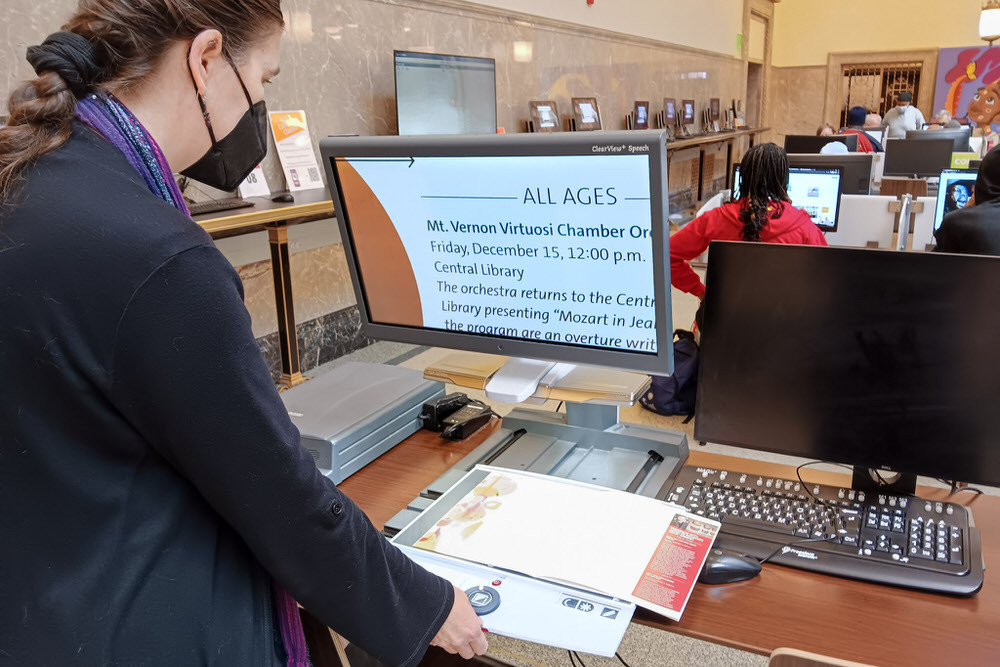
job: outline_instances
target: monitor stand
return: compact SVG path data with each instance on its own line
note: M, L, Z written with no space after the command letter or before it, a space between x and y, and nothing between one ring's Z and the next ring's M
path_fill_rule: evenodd
M566 478L662 499L670 489L669 482L676 474L689 454L686 434L620 420L620 407L634 405L651 384L648 374L563 363L500 357L477 353L453 353L437 360L425 369L425 378L450 383L462 388L484 391L489 399L518 405L503 417L501 428L425 490L426 498L437 498L479 463ZM550 400L565 402L565 412L520 406L541 405Z
M916 490L916 475L877 470L860 466L853 466L852 488L857 491L864 491L871 494L914 495Z
M539 387L554 387L570 373L582 369L574 364L549 362L529 359L511 358L498 370L494 373L485 386L486 394L490 399L508 403L542 404L548 399L534 398L539 392ZM568 425L591 429L604 430L618 424L620 404L631 405L634 401L624 397L614 400L610 398L619 387L611 384L608 388L609 397L597 403L590 401L582 402L566 401L566 421ZM599 381L601 369L594 368L595 380Z

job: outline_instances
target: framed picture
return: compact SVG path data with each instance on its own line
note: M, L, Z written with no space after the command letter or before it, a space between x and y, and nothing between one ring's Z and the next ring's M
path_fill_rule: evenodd
M649 117L649 101L636 101L634 104L634 129L639 130L646 130L650 128Z
M572 102L576 124L576 129L579 131L602 130L602 126L598 104L596 98L572 98Z
M663 106L664 110L664 115L663 119L665 127L676 124L677 116L676 102L674 98L664 98Z
M716 121L720 120L721 112L720 102L719 98L713 98L710 100L711 120Z
M692 99L684 99L682 102L682 118L683 124L690 124L695 122L695 101Z
M560 117L558 113L556 102L552 101L529 101L531 118L535 132L556 132L561 130Z

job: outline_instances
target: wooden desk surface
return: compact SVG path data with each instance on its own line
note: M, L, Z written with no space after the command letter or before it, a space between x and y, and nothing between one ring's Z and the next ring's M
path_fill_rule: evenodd
M210 234L241 229L268 223L306 217L318 217L333 216L334 210L329 191L325 188L305 190L293 193L295 201L290 203L274 202L269 198L248 198L255 206L233 210L193 216L193 220Z
M714 143L723 142L736 138L768 131L771 128L746 128L738 130L710 134L696 135L691 137L670 141L666 144L668 152Z
M965 599L934 595L841 579L766 563L759 578L726 586L697 586L680 624L640 610L635 622L765 655L780 647L790 647L874 665L994 665L1000 663L1000 581L987 572L983 589L976 597ZM339 487L353 499L379 528L433 481L489 436L500 424L496 421L465 443L446 443L430 432L419 432L342 483ZM988 565L1000 558L1000 498L960 493L954 500L971 505L976 523L982 530L983 551ZM793 478L795 468L692 451L688 463ZM802 471L805 481L838 484L849 482L849 476L806 469ZM926 498L943 499L947 491L922 487L917 493Z

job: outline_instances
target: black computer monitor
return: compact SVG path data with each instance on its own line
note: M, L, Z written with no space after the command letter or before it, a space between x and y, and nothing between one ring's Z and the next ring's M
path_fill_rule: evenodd
M926 140L949 139L953 141L953 152L970 152L971 127L966 126L961 128L953 129L921 130L911 130L906 132L906 139L911 140Z
M497 115L495 63L494 59L449 55L394 51L397 122L399 135L474 134L495 134L497 129Z
M858 148L858 135L852 134L843 134L845 135L825 136L801 135L789 135L785 137L784 146L785 153L820 153L825 146L832 142L837 142L844 143L850 152L857 152Z
M852 153L848 154L788 154L789 167L816 168L821 169L838 168L842 171L841 194L866 195L871 193L872 168L874 155L870 153Z
M823 232L836 232L838 227L842 176L840 167L791 167L787 191L794 207L804 210ZM740 195L740 165L735 165L733 173L733 197Z
M929 140L897 139L887 141L884 162L884 176L913 177L936 177L944 170L950 168L954 144L950 138Z
M1000 409L996 409L1000 391L1000 309L1000 258L873 250L717 242L711 244L701 349L695 439L868 468L995 485L1000 484Z

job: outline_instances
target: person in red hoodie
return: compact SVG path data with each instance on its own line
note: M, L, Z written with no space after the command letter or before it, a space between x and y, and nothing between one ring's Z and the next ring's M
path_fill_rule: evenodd
M734 200L695 219L670 237L671 284L678 289L704 299L705 286L688 262L703 253L713 240L760 242L826 246L826 241L821 231L805 211L793 207L787 193L789 174L788 160L784 150L773 143L756 145L746 153L741 163L741 175L739 191L734 193Z

